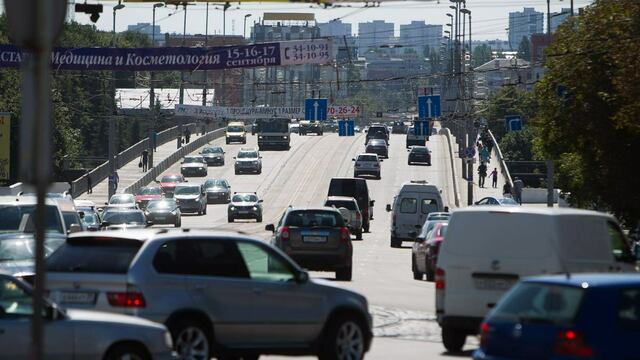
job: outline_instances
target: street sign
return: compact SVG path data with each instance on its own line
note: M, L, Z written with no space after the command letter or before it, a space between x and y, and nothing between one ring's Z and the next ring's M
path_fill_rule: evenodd
M360 106L351 105L341 106L333 105L328 107L328 115L332 117L358 117L360 114Z
M426 121L421 120L417 121L414 121L414 135L419 136L425 136L429 137L430 131L429 121Z
M429 96L418 96L418 108L419 118L422 119L439 117L441 114L440 99L440 95L431 95Z
M464 150L464 154L466 158L474 158L476 151L475 152L475 147L471 146L469 146Z
M505 123L507 131L518 131L522 130L522 119L520 115L507 115L509 116L505 116Z
M316 99L310 98L305 100L305 120L318 120L323 121L327 120L327 112L328 102L326 98L322 99Z
M355 121L353 120L342 120L338 121L338 130L339 136L354 136L355 134Z

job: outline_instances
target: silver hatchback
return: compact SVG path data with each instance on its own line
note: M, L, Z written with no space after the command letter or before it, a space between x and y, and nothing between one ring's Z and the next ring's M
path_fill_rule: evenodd
M301 354L318 355L323 359L362 358L372 342L371 319L366 298L358 293L319 281L309 279L308 274L282 252L256 238L232 233L158 230L133 232L81 233L73 236L47 259L46 268L51 298L69 307L135 315L165 324L171 333L176 351L182 359L204 360L213 357L238 356L255 358L261 354Z

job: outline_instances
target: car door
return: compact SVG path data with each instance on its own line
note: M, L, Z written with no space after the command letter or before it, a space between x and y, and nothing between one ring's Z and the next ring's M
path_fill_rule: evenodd
M414 193L407 193L398 199L398 211L396 219L397 233L398 237L403 238L409 238L409 233L414 232L419 232L415 225L422 225L424 222L419 222L418 205L418 200Z
M310 283L298 283L295 278L294 269L284 258L268 247L253 243L240 241L237 246L245 262L251 278L251 304L253 324L251 332L252 340L260 346L301 346L311 343L318 335L323 326L325 296L321 293Z
M234 241L229 239L209 238L196 238L198 239L182 240L178 241L181 251L179 256L183 256L189 259L185 276L187 289L191 296L196 307L205 311L210 317L214 325L214 330L216 341L227 346L236 346L247 342L248 329L250 329L253 321L251 314L251 290L248 271Z
M30 355L29 351L32 347L31 334L32 302L32 295L12 278L2 276L0 282L0 359L27 359ZM44 327L44 350L47 360L64 360L74 358L74 334L71 322L61 320L45 320Z

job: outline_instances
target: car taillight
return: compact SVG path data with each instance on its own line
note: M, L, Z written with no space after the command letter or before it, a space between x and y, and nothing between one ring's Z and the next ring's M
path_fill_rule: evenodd
M116 307L142 308L146 307L146 302L144 296L141 292L125 292L107 292L107 298L110 305Z
M445 272L444 270L440 268L436 268L435 275L435 287L437 290L441 290L445 289Z
M593 349L586 344L583 337L579 332L572 330L565 330L558 333L554 350L555 354L562 356L585 357L589 357L593 356Z
M290 238L290 234L289 227L285 226L281 228L281 232L280 236L283 241L288 241Z
M490 326L487 322L482 322L480 328L480 346L481 348L486 346L487 342L487 338L490 330Z
M343 242L348 242L350 239L350 235L349 231L347 227L342 227L340 230L340 240Z

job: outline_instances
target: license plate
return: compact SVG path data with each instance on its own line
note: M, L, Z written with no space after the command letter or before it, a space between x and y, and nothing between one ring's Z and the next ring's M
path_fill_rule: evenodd
M474 277L473 280L476 288L482 290L489 290L504 291L508 290L517 282L517 278L507 277L502 278L500 277Z
M303 242L312 243L323 243L327 242L327 237L313 236L304 236L303 238Z
M60 292L60 302L68 304L94 304L96 299L96 292Z
M249 214L249 211L238 211L239 214Z
M166 220L166 216L157 216L156 215L155 220Z

